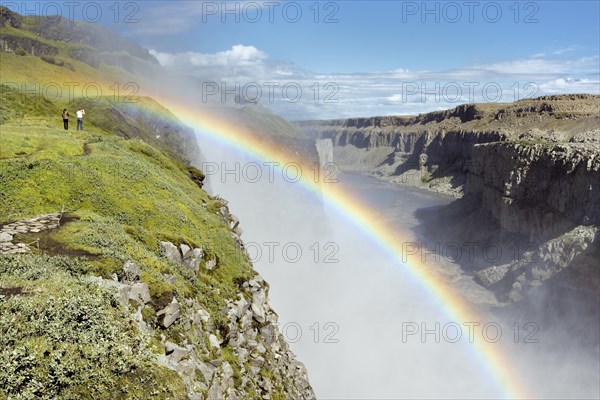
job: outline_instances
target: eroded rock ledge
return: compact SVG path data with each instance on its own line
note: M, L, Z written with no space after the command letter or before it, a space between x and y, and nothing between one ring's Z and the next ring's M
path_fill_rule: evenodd
M222 313L227 316L228 326L223 330L217 329L213 316L194 299L173 297L172 302L156 313L161 328L168 328L176 325L186 339L180 342L162 335L161 345L165 353L158 356L159 363L174 371L183 379L190 399L240 399L252 397L267 399L279 397L289 399L315 399L304 365L297 360L278 328L278 316L271 308L268 301L268 284L258 275L243 284L237 299L229 299ZM134 318L140 330L152 334L155 329L143 314L144 306L151 301L148 285L140 281L141 269L133 263L128 262L123 266L123 280L94 277L89 279L115 294L122 307L135 306ZM234 350L225 349L226 343Z
M520 301L533 290L547 284L585 291L593 295L600 292L600 237L598 233L600 222L600 95L583 95L548 96L505 104L474 104L460 106L454 109L414 116L360 118L326 121L304 121L297 124L312 137L332 139L333 146L333 161L343 169L371 174L402 184L420 187L450 195L460 199L445 208L425 211L420 214L433 240L462 244L479 243L480 249L491 243L502 250L502 257L492 260L479 256L462 262L463 268L493 290L501 301ZM463 247L463 254L468 254L469 248Z

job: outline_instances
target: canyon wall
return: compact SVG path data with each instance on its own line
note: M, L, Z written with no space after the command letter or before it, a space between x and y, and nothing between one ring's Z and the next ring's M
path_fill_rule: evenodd
M463 264L483 284L495 290L500 300L519 301L532 289L547 281L558 281L562 284L598 294L600 257L598 228L600 219L600 95L561 95L522 100L514 103L464 105L450 110L414 116L359 118L325 121L301 121L296 124L310 136L332 139L334 160L342 169L371 174L398 183L421 187L460 198L443 209L423 212L422 217L433 239L492 242L505 248L524 243L518 251L505 251L503 257L491 262L480 257Z

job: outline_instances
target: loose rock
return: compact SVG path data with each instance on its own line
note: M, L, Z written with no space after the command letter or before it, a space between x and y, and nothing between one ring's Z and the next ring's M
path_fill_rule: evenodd
M160 242L159 246L161 254L168 259L173 262L180 263L182 262L182 258L178 248L172 243L170 242Z
M180 316L180 306L178 302L173 302L163 309L157 313L157 317L159 317L159 321L161 325L165 328L167 328L173 324Z

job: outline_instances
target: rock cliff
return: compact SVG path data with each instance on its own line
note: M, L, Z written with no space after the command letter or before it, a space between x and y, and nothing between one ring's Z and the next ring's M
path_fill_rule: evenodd
M423 211L421 215L428 226L431 238L459 243L464 253L469 251L467 244L477 243L480 255L460 260L465 269L472 272L481 283L494 289L500 300L520 301L531 290L548 281L594 293L600 292L599 275L600 258L598 229L600 218L600 95L562 95L523 100L508 104L476 104L459 106L455 109L416 116L359 118L343 120L297 122L298 126L313 137L332 139L334 160L341 168L373 174L399 183L417 186L461 198L443 209ZM491 245L499 247L501 257L486 257L482 248Z
M306 399L315 398L304 367L289 348L279 328L277 315L268 303L268 284L257 274L244 247L239 219L229 213L227 202L202 190L204 174L190 165L198 149L191 130L156 102L147 98L136 99L148 107L137 109L102 101L90 106L85 131L73 132L47 122L60 114L61 106L2 86L0 173L0 360L0 398L61 398L262 399Z

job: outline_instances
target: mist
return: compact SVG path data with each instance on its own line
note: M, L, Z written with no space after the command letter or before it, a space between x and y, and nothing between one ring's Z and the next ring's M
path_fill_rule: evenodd
M571 290L559 303L542 287L526 301L506 306L497 302L493 293L481 286L457 264L445 258L432 263L463 296L462 301L472 304L478 311L478 321L458 321L449 316L440 302L423 283L415 279L406 266L390 254L318 193L309 190L300 182L267 164L270 160L255 159L205 132L196 130L200 152L194 164L207 174L205 190L227 200L231 212L239 218L243 233L242 238L251 261L270 286L270 304L279 316L280 329L293 351L306 366L311 384L318 398L327 399L503 398L516 397L572 399L600 397L600 358L597 310L592 312L583 305L597 303L599 299L581 300ZM450 204L454 199L422 190L395 186L371 177L341 173L338 183L386 221L396 226L399 240L423 242L421 222L415 214L417 210ZM193 77L170 71L152 79L155 91L177 98L204 113L227 114L223 109L244 107L234 101L223 102L219 95L207 100L201 93L201 70ZM494 340L482 340L505 357L506 363L499 367L510 372L510 381L500 382L490 363L469 339L469 331L463 322L492 325ZM521 381L524 391L515 391L513 379ZM443 232L447 227L441 225L435 228ZM314 172L303 170L304 175Z
M229 200L229 208L240 220L244 233L242 238L256 269L270 285L270 302L280 317L280 328L295 353L306 366L316 394L320 398L499 398L510 396L494 378L485 361L467 338L468 330L462 325L462 339L455 341L455 325L462 321L453 321L423 285L412 277L405 265L392 258L331 204L283 174L281 169L270 170L263 166L261 174L243 172L246 165L262 165L263 161L253 159L200 132L196 133L205 158L199 167L210 166L211 174L207 176L209 191ZM496 302L492 294L461 272L460 268L445 259L436 264L464 295L464 299L476 303L481 316L480 324L492 323L500 329L501 338L494 344L510 363L507 367L524 382L529 395L538 398L598 398L598 373L597 348L585 348L569 339L568 334L579 321L571 306L567 312L572 316L558 327L556 317L549 328L539 312L517 314L509 309L493 313ZM452 199L414 189L393 187L369 177L341 174L338 182L398 227L398 236L410 240L423 240L417 236L419 221L414 214L417 209L448 204Z
M446 206L456 199L420 189L400 186L366 175L341 170L334 183L388 224L395 227L398 242L419 246L427 254L428 266L437 270L461 297L455 301L468 304L478 312L476 321L462 321L448 312L447 305L399 259L319 191L307 187L301 178L316 173L303 167L284 170L277 160L258 159L209 133L195 129L199 151L190 162L206 174L205 191L228 201L229 211L239 219L245 251L257 271L269 284L269 303L279 317L279 330L306 369L316 396L321 399L477 399L522 398L567 399L600 398L600 296L580 293L575 287L565 287L556 281L539 287L519 302L500 302L492 291L477 283L472 273L447 256L435 257L436 244L427 235L418 211ZM512 50L503 55L461 51L452 48L465 39L463 30L444 38L436 24L423 29L429 41L407 41L413 59L425 59L406 68L401 65L376 66L359 63L356 70L323 73L272 57L254 46L236 44L230 50L213 53L180 52L156 45L151 53L160 63L136 66L126 79L138 78L140 94L152 97L178 115L173 104L226 120L245 107L268 113L272 109L293 120L408 114L444 109L468 102L462 91L449 100L427 99L425 89L463 81L459 89L476 79L484 88L490 83L512 89L535 83L536 95L579 92L598 93L597 69L599 57L584 46L564 51L577 54L572 59L557 57L560 53L535 54L523 59L510 59ZM256 93L231 92L240 82L249 84L297 80L306 93L298 104L279 94L273 104L264 93L260 102ZM356 45L346 31L339 33L341 57L369 59L400 54L393 46ZM362 25L364 16L359 9L349 20L350 28L369 38L373 26L395 27L399 15L387 12L371 13L376 25ZM555 25L545 32L516 31L533 25L513 24L509 17L505 34L521 37L555 35ZM517 101L525 97L501 92L491 101L482 93L468 97L469 102ZM314 101L314 83L326 98L332 81L343 95L332 102ZM460 53L461 61L426 67L444 57L422 49ZM193 16L178 11L158 15L162 21L175 15L178 26L193 22ZM170 41L175 35L153 40L152 27L145 26L146 41ZM477 344L491 348L498 358L486 357ZM380 36L401 39L409 36L385 31ZM397 25L412 34L422 25ZM488 36L468 45L488 47ZM433 227L441 233L453 231L441 222ZM473 333L469 325L490 327L483 338L481 328ZM531 49L521 49L513 54L529 54ZM223 82L230 92L221 92ZM407 89L415 91L407 100ZM215 54L228 56L214 60ZM198 40L213 40L207 35ZM359 48L366 53L353 54Z

